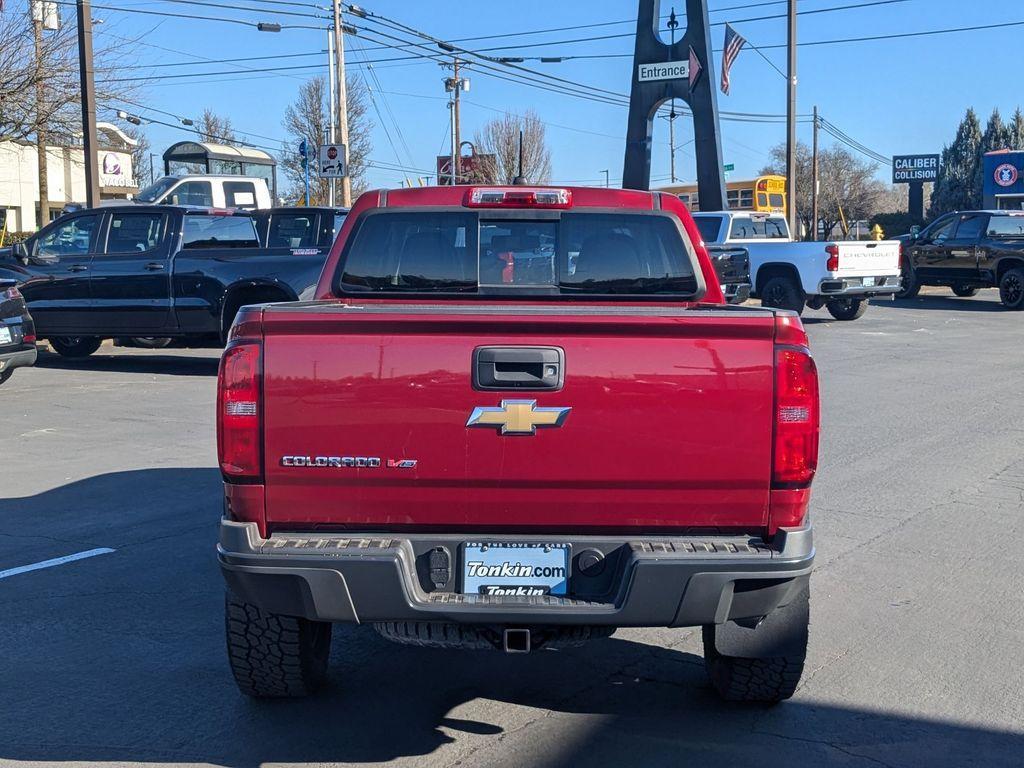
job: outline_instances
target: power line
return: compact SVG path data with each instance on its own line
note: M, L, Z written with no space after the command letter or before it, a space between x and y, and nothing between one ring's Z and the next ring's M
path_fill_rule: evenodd
M159 2L205 7L210 7L221 9L225 7L223 3L207 2L203 0L159 0ZM293 11L275 9L273 12L280 15L319 19L325 19L327 18L324 14L305 13ZM254 13L263 13L263 9L255 8L248 8L238 5L227 6L232 10ZM315 6L305 6L311 8L315 8ZM127 7L121 10L129 10Z
M96 10L103 10L173 18L238 24L243 26L256 27L258 22L233 18L209 16L198 16L191 14L178 13L124 7L92 4L91 9ZM321 29L321 27L288 24L286 25L279 25L281 29ZM75 3L68 0L50 0L56 5L70 7L77 7Z

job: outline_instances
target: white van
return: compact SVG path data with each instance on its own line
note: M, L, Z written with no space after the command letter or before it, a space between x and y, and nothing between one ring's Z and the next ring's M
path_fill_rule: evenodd
M151 185L140 191L134 198L134 202L150 204L192 205L215 208L234 208L246 210L259 210L273 207L273 201L265 179L239 175L172 175L159 178Z

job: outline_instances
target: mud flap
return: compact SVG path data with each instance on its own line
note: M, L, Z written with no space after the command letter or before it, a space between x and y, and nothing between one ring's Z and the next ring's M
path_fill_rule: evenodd
M746 658L767 658L801 656L805 653L808 639L809 609L809 575L794 580L792 596L787 604L774 610L755 626L744 626L734 621L728 621L722 624L704 626L705 643L711 642L716 652L723 656Z

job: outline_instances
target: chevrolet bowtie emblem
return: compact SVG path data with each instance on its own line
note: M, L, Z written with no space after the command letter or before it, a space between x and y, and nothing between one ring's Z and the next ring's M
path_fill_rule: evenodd
M533 435L538 427L559 427L564 423L572 407L536 407L536 400L503 400L500 407L478 407L473 410L467 422L466 427L500 427L501 434Z

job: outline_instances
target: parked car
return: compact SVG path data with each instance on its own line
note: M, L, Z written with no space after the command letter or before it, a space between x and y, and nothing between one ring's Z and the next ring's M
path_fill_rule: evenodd
M327 254L322 248L311 249L306 253L260 248L253 215L244 212L168 206L121 205L82 211L60 217L24 243L15 245L9 258L0 261L0 277L16 278L34 316L39 337L46 338L57 352L68 357L86 356L97 350L103 338L127 337L221 342L239 307L249 303L293 300L316 284Z
M956 296L971 297L981 288L998 287L1001 303L1012 310L1024 310L1024 211L995 210L956 212L940 217L915 236L908 236L903 245L904 278L898 298L915 297L924 285L950 287Z
M15 280L0 278L0 384L6 382L12 375L16 368L34 365L37 357L36 338L33 321Z
M711 261L685 206L673 195L630 190L469 186L373 191L359 197L319 280L315 301L245 307L237 316L218 376L218 452L226 496L218 552L227 585L227 651L237 684L249 696L297 696L312 692L325 676L333 622L367 624L397 643L448 648L494 648L510 652L577 644L627 626L703 627L704 658L715 689L728 700L779 701L795 692L806 654L810 570L814 555L808 508L818 449L818 378L799 317L780 309L725 306Z
M134 201L141 204L158 204L181 205L220 208L234 208L245 210L270 209L273 205L272 197L265 178L239 175L171 175L161 177L136 195Z
M727 302L731 304L740 304L746 301L750 296L752 286L750 278L749 255L746 248L733 246L707 245L706 247L713 264Z
M255 214L261 247L311 255L307 253L312 249L325 256L332 246L349 210L339 207L275 207Z
M792 310L800 314L805 306L815 309L825 308L838 320L854 320L864 315L870 296L893 296L900 288L899 244L894 241L828 241L796 242L792 239L785 216L733 211L693 214L706 244L744 246L749 253L752 294L766 305Z

